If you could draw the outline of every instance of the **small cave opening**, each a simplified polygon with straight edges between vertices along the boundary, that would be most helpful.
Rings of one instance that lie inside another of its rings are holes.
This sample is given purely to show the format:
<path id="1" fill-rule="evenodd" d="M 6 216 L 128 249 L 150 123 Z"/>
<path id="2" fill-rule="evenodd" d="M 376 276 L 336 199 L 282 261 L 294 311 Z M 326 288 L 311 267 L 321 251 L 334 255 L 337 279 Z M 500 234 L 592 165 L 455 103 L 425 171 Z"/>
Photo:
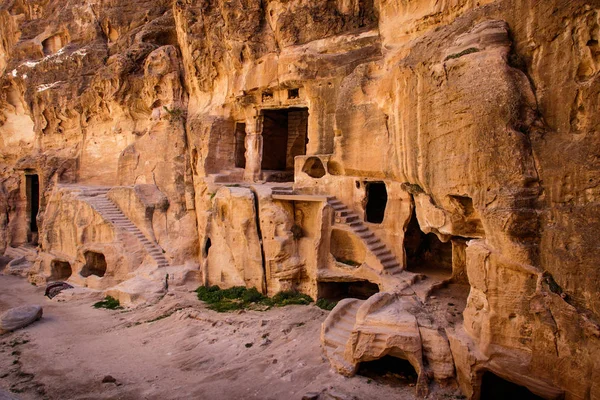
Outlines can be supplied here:
<path id="1" fill-rule="evenodd" d="M 287 109 L 263 110 L 263 127 L 262 131 L 263 143 L 263 150 L 261 166 L 262 170 L 281 171 L 293 171 L 294 167 L 294 159 L 296 156 L 305 155 L 308 141 L 308 108 L 289 108 Z"/>
<path id="2" fill-rule="evenodd" d="M 245 144 L 246 138 L 246 123 L 235 123 L 235 168 L 245 168 L 246 164 L 246 158 L 245 154 L 246 150 Z"/>
<path id="3" fill-rule="evenodd" d="M 322 298 L 331 301 L 338 301 L 347 298 L 354 298 L 364 300 L 379 292 L 379 286 L 371 282 L 360 280 L 362 281 L 344 282 L 318 282 L 318 298 Z"/>
<path id="4" fill-rule="evenodd" d="M 50 280 L 57 281 L 64 281 L 68 279 L 72 274 L 72 268 L 70 263 L 65 261 L 57 260 L 53 260 L 51 263 L 51 273 Z"/>
<path id="5" fill-rule="evenodd" d="M 293 89 L 288 89 L 288 99 L 298 99 L 299 97 L 299 89 L 297 88 Z"/>
<path id="6" fill-rule="evenodd" d="M 379 224 L 383 222 L 388 198 L 386 186 L 384 182 L 366 182 L 365 185 L 366 192 L 365 221 Z"/>
<path id="7" fill-rule="evenodd" d="M 209 251 L 211 247 L 211 239 L 207 237 L 204 248 L 203 255 L 205 258 L 208 257 Z"/>
<path id="8" fill-rule="evenodd" d="M 371 379 L 381 384 L 394 387 L 410 385 L 414 385 L 417 383 L 418 375 L 411 363 L 407 360 L 400 358 L 387 355 L 376 360 L 367 362 L 361 362 L 358 368 L 357 374 Z"/>
<path id="9" fill-rule="evenodd" d="M 411 218 L 405 232 L 404 243 L 405 252 L 406 256 L 407 270 L 411 272 L 424 274 L 425 275 L 445 279 L 452 276 L 452 243 L 449 241 L 445 243 L 439 240 L 436 234 L 432 233 L 425 234 L 420 228 L 414 209 Z"/>
<path id="10" fill-rule="evenodd" d="M 308 175 L 313 178 L 319 179 L 326 175 L 326 171 L 324 166 L 321 160 L 317 157 L 309 157 L 306 161 L 302 169 L 302 171 Z"/>
<path id="11" fill-rule="evenodd" d="M 84 255 L 86 262 L 82 269 L 80 273 L 81 276 L 86 277 L 93 275 L 100 277 L 103 277 L 105 274 L 107 269 L 107 265 L 105 257 L 102 253 L 91 251 L 87 251 Z"/>
<path id="12" fill-rule="evenodd" d="M 509 398 L 512 400 L 543 400 L 543 398 L 534 394 L 527 388 L 506 380 L 496 375 L 489 371 L 485 371 L 482 377 L 480 399 L 491 400 L 504 400 Z"/>
<path id="13" fill-rule="evenodd" d="M 49 37 L 42 41 L 43 53 L 46 56 L 54 54 L 60 50 L 63 46 L 63 39 L 60 34 L 58 34 Z"/>

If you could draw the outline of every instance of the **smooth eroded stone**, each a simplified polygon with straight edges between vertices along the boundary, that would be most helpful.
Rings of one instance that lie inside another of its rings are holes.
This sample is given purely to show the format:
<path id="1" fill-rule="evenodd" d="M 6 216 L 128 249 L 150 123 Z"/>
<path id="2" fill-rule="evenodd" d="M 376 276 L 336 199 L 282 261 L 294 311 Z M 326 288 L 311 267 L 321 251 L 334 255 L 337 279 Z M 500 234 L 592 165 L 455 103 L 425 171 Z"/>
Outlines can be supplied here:
<path id="1" fill-rule="evenodd" d="M 42 317 L 43 311 L 42 307 L 38 305 L 27 305 L 13 308 L 4 313 L 0 318 L 0 332 L 11 331 L 22 328 L 34 322 Z"/>

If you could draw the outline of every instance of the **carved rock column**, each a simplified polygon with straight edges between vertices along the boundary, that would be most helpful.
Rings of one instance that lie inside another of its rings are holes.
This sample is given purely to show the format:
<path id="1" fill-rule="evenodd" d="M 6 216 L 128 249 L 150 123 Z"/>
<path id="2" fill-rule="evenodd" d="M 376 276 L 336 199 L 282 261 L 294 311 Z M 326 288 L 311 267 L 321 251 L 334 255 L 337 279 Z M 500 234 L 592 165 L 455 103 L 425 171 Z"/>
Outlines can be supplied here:
<path id="1" fill-rule="evenodd" d="M 246 121 L 246 140 L 245 145 L 246 151 L 245 155 L 246 159 L 246 165 L 244 175 L 244 180 L 254 182 L 260 179 L 263 147 L 263 139 L 262 135 L 263 121 L 263 115 L 257 115 Z"/>

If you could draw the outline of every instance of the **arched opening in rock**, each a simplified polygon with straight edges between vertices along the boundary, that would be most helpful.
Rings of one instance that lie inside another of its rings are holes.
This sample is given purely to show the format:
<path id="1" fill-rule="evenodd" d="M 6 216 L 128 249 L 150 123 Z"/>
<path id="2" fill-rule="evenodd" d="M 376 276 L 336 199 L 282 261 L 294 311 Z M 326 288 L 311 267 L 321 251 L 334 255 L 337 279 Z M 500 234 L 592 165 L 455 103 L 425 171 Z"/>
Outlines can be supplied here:
<path id="1" fill-rule="evenodd" d="M 364 300 L 379 292 L 379 286 L 368 281 L 354 281 L 352 282 L 318 282 L 318 298 L 322 298 L 331 301 L 338 301 L 347 298 L 354 298 Z"/>
<path id="2" fill-rule="evenodd" d="M 59 35 L 55 35 L 43 40 L 42 44 L 43 50 L 44 55 L 46 56 L 54 54 L 60 50 L 63 46 L 63 38 Z"/>
<path id="3" fill-rule="evenodd" d="M 418 375 L 416 371 L 408 360 L 387 355 L 379 359 L 367 362 L 361 362 L 358 368 L 357 374 L 363 376 L 367 377 L 379 383 L 391 386 L 398 386 L 415 385 L 417 381 Z"/>
<path id="4" fill-rule="evenodd" d="M 263 128 L 262 132 L 263 140 L 263 150 L 261 166 L 262 170 L 285 171 L 292 171 L 294 167 L 294 157 L 306 154 L 308 119 L 308 108 L 288 108 L 290 109 L 267 110 L 263 110 Z"/>
<path id="5" fill-rule="evenodd" d="M 379 224 L 382 223 L 385 215 L 385 211 L 388 199 L 386 186 L 384 182 L 365 182 L 366 193 L 365 220 L 368 222 Z"/>
<path id="6" fill-rule="evenodd" d="M 506 380 L 486 370 L 482 377 L 481 390 L 480 399 L 491 400 L 503 400 L 507 399 L 516 400 L 543 400 L 543 398 L 534 394 L 525 387 Z"/>
<path id="7" fill-rule="evenodd" d="M 71 276 L 72 272 L 71 266 L 69 262 L 57 260 L 53 260 L 51 263 L 51 275 L 50 280 L 61 281 L 67 280 Z"/>
<path id="8" fill-rule="evenodd" d="M 407 266 L 407 270 L 411 272 L 419 273 L 443 279 L 449 278 L 452 274 L 452 244 L 449 240 L 447 243 L 442 243 L 434 233 L 425 234 L 421 230 L 414 210 L 410 221 L 405 231 L 404 244 Z"/>
<path id="9" fill-rule="evenodd" d="M 37 221 L 37 215 L 39 211 L 39 193 L 40 195 L 39 186 L 39 176 L 36 174 L 26 174 L 26 187 L 27 207 L 29 223 L 29 229 L 32 234 L 37 234 L 38 230 Z"/>
<path id="10" fill-rule="evenodd" d="M 336 229 L 332 229 L 330 244 L 330 251 L 336 260 L 336 261 L 353 267 L 357 267 L 364 263 L 366 255 L 366 249 L 362 241 L 355 235 L 344 230 Z"/>
<path id="11" fill-rule="evenodd" d="M 309 157 L 306 161 L 302 169 L 302 171 L 308 175 L 313 178 L 321 178 L 326 175 L 326 171 L 322 162 L 318 157 Z"/>
<path id="12" fill-rule="evenodd" d="M 103 277 L 106 273 L 107 265 L 105 258 L 105 256 L 101 253 L 90 251 L 88 251 L 84 254 L 86 262 L 80 273 L 82 277 L 88 277 L 92 275 L 95 275 L 99 277 Z"/>
<path id="13" fill-rule="evenodd" d="M 246 134 L 246 123 L 235 123 L 235 168 L 245 168 L 246 164 L 246 158 L 245 154 L 246 150 L 245 146 Z"/>

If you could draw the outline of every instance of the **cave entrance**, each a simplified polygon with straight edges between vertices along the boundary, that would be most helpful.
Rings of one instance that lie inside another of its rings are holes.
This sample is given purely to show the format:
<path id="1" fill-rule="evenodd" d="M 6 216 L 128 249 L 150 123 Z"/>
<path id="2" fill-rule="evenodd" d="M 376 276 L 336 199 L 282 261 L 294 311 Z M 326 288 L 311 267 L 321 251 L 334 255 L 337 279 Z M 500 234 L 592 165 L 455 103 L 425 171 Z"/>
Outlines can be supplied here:
<path id="1" fill-rule="evenodd" d="M 53 260 L 51 263 L 51 273 L 50 280 L 57 281 L 64 281 L 68 279 L 72 274 L 72 270 L 71 266 L 69 262 L 57 260 Z"/>
<path id="2" fill-rule="evenodd" d="M 452 244 L 449 240 L 447 243 L 442 243 L 434 233 L 425 234 L 420 228 L 415 211 L 413 210 L 412 216 L 405 232 L 404 243 L 405 252 L 406 256 L 407 270 L 411 272 L 419 273 L 437 278 L 446 279 L 452 276 Z"/>
<path id="3" fill-rule="evenodd" d="M 318 298 L 322 298 L 331 301 L 338 301 L 347 298 L 354 298 L 364 300 L 379 292 L 379 286 L 368 281 L 355 281 L 353 282 L 318 282 Z"/>
<path id="4" fill-rule="evenodd" d="M 26 189 L 27 205 L 29 224 L 29 228 L 31 233 L 38 233 L 37 216 L 39 210 L 39 178 L 37 174 L 26 174 Z"/>
<path id="5" fill-rule="evenodd" d="M 92 275 L 95 275 L 102 278 L 105 274 L 107 269 L 107 264 L 105 258 L 105 256 L 101 253 L 91 251 L 87 251 L 84 255 L 86 262 L 80 273 L 84 277 L 88 277 Z"/>
<path id="6" fill-rule="evenodd" d="M 306 148 L 308 140 L 307 132 L 308 124 L 308 108 L 287 108 L 289 109 L 267 110 L 263 110 L 263 127 L 262 131 L 263 141 L 263 151 L 261 165 L 262 170 L 285 171 L 293 171 L 294 167 L 294 157 L 306 154 Z"/>
<path id="7" fill-rule="evenodd" d="M 372 379 L 376 382 L 390 386 L 400 386 L 413 385 L 417 384 L 418 374 L 410 362 L 404 359 L 387 355 L 379 359 L 367 362 L 361 362 L 358 368 L 357 374 Z"/>
<path id="8" fill-rule="evenodd" d="M 382 223 L 385 215 L 385 211 L 388 199 L 386 186 L 384 182 L 365 182 L 366 193 L 365 220 L 368 222 L 379 224 Z"/>
<path id="9" fill-rule="evenodd" d="M 525 387 L 506 380 L 488 371 L 483 374 L 481 386 L 481 393 L 480 398 L 487 400 L 502 400 L 510 398 L 512 400 L 543 400 L 543 398 L 534 394 Z"/>
<path id="10" fill-rule="evenodd" d="M 246 123 L 236 123 L 235 128 L 235 168 L 245 168 L 246 162 L 245 151 L 246 127 Z"/>

